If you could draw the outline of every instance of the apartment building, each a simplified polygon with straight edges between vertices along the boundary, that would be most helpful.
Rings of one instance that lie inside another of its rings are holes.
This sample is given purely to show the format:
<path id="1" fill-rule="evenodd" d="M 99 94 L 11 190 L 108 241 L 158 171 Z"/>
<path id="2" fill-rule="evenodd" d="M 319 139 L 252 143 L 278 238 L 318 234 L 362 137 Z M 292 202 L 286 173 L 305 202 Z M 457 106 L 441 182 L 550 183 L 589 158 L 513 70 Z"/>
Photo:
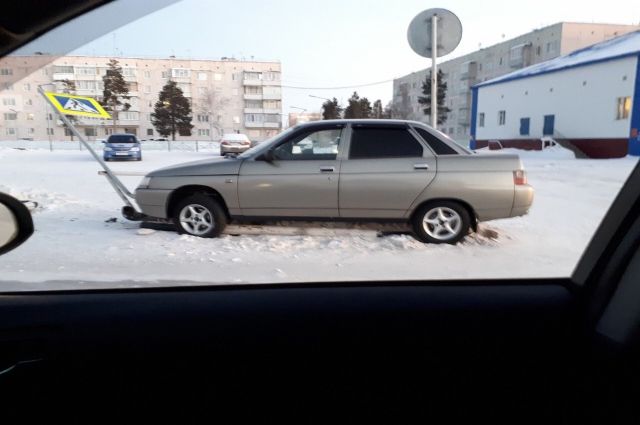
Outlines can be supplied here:
<path id="1" fill-rule="evenodd" d="M 570 53 L 575 50 L 631 32 L 639 30 L 640 26 L 563 22 L 542 28 L 492 46 L 484 48 L 466 55 L 439 63 L 439 67 L 447 84 L 447 96 L 445 104 L 451 111 L 446 120 L 439 128 L 461 143 L 466 145 L 470 138 L 472 99 L 471 87 L 479 83 L 510 73 L 514 71 Z M 427 77 L 430 68 L 393 80 L 393 110 L 396 118 L 410 119 L 430 123 L 430 117 L 423 113 L 423 108 L 418 102 L 418 97 L 422 95 L 422 84 Z"/>
<path id="2" fill-rule="evenodd" d="M 175 81 L 190 101 L 192 106 L 194 128 L 191 136 L 178 136 L 182 140 L 216 140 L 223 133 L 238 132 L 245 133 L 253 140 L 263 140 L 278 133 L 282 126 L 281 66 L 279 62 L 241 61 L 226 57 L 219 60 L 188 60 L 173 57 L 158 59 L 116 57 L 123 70 L 123 75 L 129 86 L 130 110 L 119 113 L 116 131 L 133 133 L 144 139 L 160 137 L 150 121 L 160 91 L 169 79 Z M 53 58 L 35 56 L 12 56 L 4 58 L 0 64 L 0 141 L 22 139 L 45 140 L 50 139 L 59 140 L 69 138 L 69 132 L 37 91 L 38 86 L 45 85 L 46 91 L 63 91 L 63 80 L 74 81 L 76 94 L 101 98 L 103 88 L 102 78 L 105 74 L 110 57 L 68 56 Z M 111 120 L 83 118 L 76 125 L 88 139 L 101 139 L 113 132 Z"/>

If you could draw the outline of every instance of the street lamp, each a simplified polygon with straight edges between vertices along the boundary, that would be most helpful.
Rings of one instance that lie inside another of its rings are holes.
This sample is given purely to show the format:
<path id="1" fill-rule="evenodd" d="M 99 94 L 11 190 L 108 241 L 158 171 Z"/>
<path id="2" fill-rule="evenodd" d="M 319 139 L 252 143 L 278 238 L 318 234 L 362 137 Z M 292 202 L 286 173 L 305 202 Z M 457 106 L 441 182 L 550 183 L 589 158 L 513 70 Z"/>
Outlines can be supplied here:
<path id="1" fill-rule="evenodd" d="M 313 95 L 310 94 L 309 97 L 320 99 L 327 101 L 332 102 L 332 99 L 327 98 Z"/>

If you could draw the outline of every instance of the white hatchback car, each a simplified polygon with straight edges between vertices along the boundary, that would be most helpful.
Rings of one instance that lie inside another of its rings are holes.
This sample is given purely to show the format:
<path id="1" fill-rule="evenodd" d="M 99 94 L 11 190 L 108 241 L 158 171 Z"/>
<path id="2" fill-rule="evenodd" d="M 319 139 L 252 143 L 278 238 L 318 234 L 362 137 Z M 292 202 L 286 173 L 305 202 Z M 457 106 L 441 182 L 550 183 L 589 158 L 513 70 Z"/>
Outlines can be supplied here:
<path id="1" fill-rule="evenodd" d="M 230 153 L 238 154 L 243 152 L 251 148 L 251 142 L 249 138 L 244 134 L 236 133 L 231 133 L 229 134 L 224 134 L 220 141 L 220 155 L 223 156 Z"/>

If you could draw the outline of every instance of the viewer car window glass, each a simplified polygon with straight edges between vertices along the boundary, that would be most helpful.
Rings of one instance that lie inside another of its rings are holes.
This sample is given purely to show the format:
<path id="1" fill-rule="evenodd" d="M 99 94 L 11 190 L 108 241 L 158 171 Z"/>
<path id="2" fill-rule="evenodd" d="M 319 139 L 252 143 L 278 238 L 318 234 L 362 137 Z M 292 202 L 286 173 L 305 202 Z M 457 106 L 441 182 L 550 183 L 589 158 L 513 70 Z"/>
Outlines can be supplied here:
<path id="1" fill-rule="evenodd" d="M 352 129 L 350 152 L 349 159 L 385 158 L 423 157 L 423 147 L 409 131 L 404 128 L 382 127 L 356 127 Z"/>
<path id="2" fill-rule="evenodd" d="M 453 155 L 458 154 L 458 152 L 441 140 L 424 129 L 419 127 L 413 127 L 427 143 L 431 148 L 437 155 Z"/>
<path id="3" fill-rule="evenodd" d="M 315 131 L 309 133 L 305 133 L 295 136 L 290 140 L 280 145 L 274 149 L 274 155 L 277 160 L 334 160 L 337 158 L 338 148 L 340 143 L 342 128 Z"/>

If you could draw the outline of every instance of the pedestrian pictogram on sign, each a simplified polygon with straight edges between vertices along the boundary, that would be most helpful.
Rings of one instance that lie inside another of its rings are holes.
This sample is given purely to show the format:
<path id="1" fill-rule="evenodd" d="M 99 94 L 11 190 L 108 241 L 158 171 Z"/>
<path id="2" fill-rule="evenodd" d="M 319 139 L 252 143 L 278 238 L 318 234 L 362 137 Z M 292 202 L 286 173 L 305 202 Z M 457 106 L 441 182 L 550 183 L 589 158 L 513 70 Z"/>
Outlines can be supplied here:
<path id="1" fill-rule="evenodd" d="M 61 113 L 65 115 L 72 115 L 99 118 L 111 118 L 110 116 L 94 98 L 58 93 L 44 93 L 44 94 L 53 106 Z"/>

